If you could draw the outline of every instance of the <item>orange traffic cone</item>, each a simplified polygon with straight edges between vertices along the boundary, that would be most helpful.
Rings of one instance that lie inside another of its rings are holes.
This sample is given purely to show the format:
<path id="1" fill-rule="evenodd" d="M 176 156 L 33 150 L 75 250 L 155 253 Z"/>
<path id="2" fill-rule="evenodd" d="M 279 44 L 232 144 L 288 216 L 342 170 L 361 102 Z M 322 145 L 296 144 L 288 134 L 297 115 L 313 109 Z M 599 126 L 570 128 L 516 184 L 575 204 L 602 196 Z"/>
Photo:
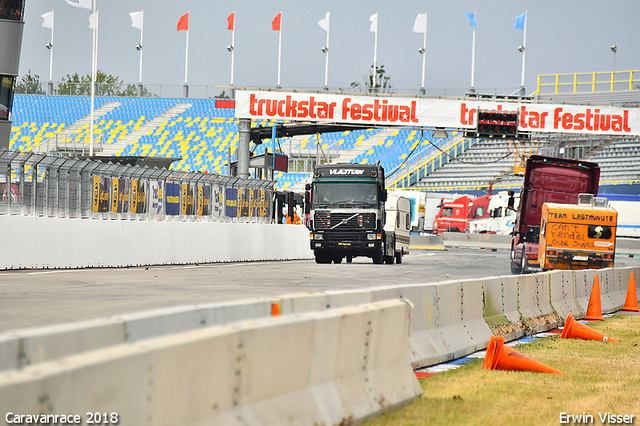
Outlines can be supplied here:
<path id="1" fill-rule="evenodd" d="M 574 315 L 570 312 L 565 322 L 564 328 L 561 335 L 561 338 L 570 339 L 595 340 L 605 342 L 620 343 L 617 340 L 605 335 L 602 333 L 575 320 Z"/>
<path id="2" fill-rule="evenodd" d="M 543 363 L 532 359 L 518 352 L 513 348 L 504 345 L 504 336 L 492 336 L 489 343 L 483 364 L 483 368 L 493 370 L 530 371 L 543 373 L 562 374 L 562 372 Z"/>
<path id="3" fill-rule="evenodd" d="M 602 314 L 601 301 L 599 280 L 599 276 L 600 275 L 596 274 L 594 280 L 586 315 L 582 318 L 585 320 L 604 320 Z"/>
<path id="4" fill-rule="evenodd" d="M 280 314 L 280 308 L 279 303 L 272 303 L 271 308 L 271 315 L 274 316 L 279 316 Z"/>
<path id="5" fill-rule="evenodd" d="M 635 280 L 635 272 L 632 272 L 630 278 L 628 289 L 624 306 L 621 310 L 623 311 L 640 312 L 638 305 L 636 289 Z"/>

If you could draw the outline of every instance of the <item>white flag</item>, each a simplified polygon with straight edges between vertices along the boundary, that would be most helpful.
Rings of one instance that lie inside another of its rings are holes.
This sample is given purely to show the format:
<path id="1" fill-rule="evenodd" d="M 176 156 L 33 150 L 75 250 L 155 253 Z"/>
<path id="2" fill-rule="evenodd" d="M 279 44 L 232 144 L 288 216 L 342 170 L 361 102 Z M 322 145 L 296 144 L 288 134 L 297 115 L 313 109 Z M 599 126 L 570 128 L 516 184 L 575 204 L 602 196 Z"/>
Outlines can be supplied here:
<path id="1" fill-rule="evenodd" d="M 99 17 L 98 12 L 95 13 L 89 16 L 89 28 L 93 30 L 94 28 L 94 20 L 95 20 L 94 16 L 98 16 L 97 20 L 99 21 Z M 99 26 L 99 22 L 95 22 L 98 24 Z"/>
<path id="2" fill-rule="evenodd" d="M 371 22 L 370 31 L 376 33 L 378 32 L 378 12 L 376 12 L 376 13 L 370 16 L 369 21 Z"/>
<path id="3" fill-rule="evenodd" d="M 425 13 L 423 14 L 418 14 L 416 18 L 414 23 L 413 30 L 411 30 L 415 33 L 426 33 L 427 25 L 427 14 Z"/>
<path id="4" fill-rule="evenodd" d="M 140 12 L 132 12 L 129 14 L 131 18 L 132 22 L 132 26 L 133 28 L 142 29 L 143 23 L 143 11 L 138 11 Z"/>
<path id="5" fill-rule="evenodd" d="M 47 28 L 51 28 L 52 30 L 54 23 L 54 9 L 50 12 L 46 13 L 40 16 L 44 19 L 43 20 L 42 27 Z"/>
<path id="6" fill-rule="evenodd" d="M 330 12 L 327 12 L 324 19 L 318 21 L 318 25 L 324 30 L 327 32 L 329 32 L 330 24 Z"/>
<path id="7" fill-rule="evenodd" d="M 91 5 L 91 0 L 65 0 L 66 3 L 72 6 L 91 10 L 92 6 Z"/>

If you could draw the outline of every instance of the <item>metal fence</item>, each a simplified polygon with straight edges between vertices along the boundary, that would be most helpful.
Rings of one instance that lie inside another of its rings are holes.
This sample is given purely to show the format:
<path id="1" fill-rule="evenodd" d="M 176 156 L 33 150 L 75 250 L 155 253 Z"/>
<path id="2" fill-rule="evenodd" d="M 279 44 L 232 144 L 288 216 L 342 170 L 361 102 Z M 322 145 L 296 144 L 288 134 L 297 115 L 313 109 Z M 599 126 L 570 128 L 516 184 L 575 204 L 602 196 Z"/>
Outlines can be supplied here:
<path id="1" fill-rule="evenodd" d="M 196 172 L 184 172 L 172 170 L 108 163 L 87 159 L 54 156 L 36 153 L 0 150 L 0 215 L 22 215 L 65 218 L 140 220 L 255 222 L 267 223 L 272 222 L 274 181 L 251 179 Z"/>

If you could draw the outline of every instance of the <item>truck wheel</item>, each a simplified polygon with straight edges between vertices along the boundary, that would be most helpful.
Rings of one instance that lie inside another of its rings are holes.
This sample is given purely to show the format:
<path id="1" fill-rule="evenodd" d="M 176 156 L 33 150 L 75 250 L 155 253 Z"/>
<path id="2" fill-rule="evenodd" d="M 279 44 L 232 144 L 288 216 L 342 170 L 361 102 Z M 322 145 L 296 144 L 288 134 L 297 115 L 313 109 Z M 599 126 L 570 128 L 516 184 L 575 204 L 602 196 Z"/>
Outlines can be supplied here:
<path id="1" fill-rule="evenodd" d="M 384 262 L 389 265 L 392 265 L 394 261 L 394 257 L 392 256 L 384 256 Z"/>
<path id="2" fill-rule="evenodd" d="M 400 252 L 395 254 L 395 262 L 398 264 L 402 264 L 402 262 L 403 254 Z"/>
<path id="3" fill-rule="evenodd" d="M 521 259 L 520 272 L 521 274 L 525 274 L 526 272 L 525 270 L 526 266 L 526 256 L 525 258 L 524 247 L 523 249 Z"/>
<path id="4" fill-rule="evenodd" d="M 382 251 L 378 252 L 377 251 L 374 255 L 373 253 L 372 259 L 374 264 L 382 264 L 383 262 L 383 255 Z"/>
<path id="5" fill-rule="evenodd" d="M 514 274 L 520 274 L 521 272 L 520 266 L 515 260 L 515 249 L 512 244 L 509 257 L 511 273 Z"/>
<path id="6" fill-rule="evenodd" d="M 351 256 L 346 256 L 346 263 L 352 263 L 353 259 L 353 257 Z"/>
<path id="7" fill-rule="evenodd" d="M 316 253 L 315 256 L 315 260 L 317 264 L 330 264 L 332 260 L 332 259 L 330 256 L 323 253 Z"/>
<path id="8" fill-rule="evenodd" d="M 341 257 L 334 257 L 333 259 L 333 263 L 335 264 L 339 264 L 341 263 L 343 258 Z"/>
<path id="9" fill-rule="evenodd" d="M 511 273 L 517 275 L 521 273 L 521 269 L 519 265 L 515 261 L 511 261 L 510 264 Z"/>

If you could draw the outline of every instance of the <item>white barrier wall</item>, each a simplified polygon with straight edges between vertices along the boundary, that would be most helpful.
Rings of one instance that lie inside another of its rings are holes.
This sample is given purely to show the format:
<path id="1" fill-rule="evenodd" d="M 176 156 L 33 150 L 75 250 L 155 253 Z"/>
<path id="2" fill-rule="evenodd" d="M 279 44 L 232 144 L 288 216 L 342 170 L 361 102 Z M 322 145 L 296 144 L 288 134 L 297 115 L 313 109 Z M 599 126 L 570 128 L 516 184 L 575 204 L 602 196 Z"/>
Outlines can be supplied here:
<path id="1" fill-rule="evenodd" d="M 309 246 L 308 231 L 304 226 L 254 223 L 147 221 L 47 218 L 25 216 L 0 216 L 0 228 L 4 232 L 0 244 L 0 269 L 109 267 L 242 261 L 302 259 L 311 259 L 313 254 Z"/>
<path id="2" fill-rule="evenodd" d="M 0 373 L 0 413 L 79 414 L 87 422 L 86 412 L 117 413 L 120 425 L 253 425 L 345 424 L 355 422 L 406 403 L 423 393 L 407 360 L 411 305 L 402 301 L 387 301 L 352 307 L 236 323 L 151 339 L 71 356 L 60 361 L 46 362 L 17 371 Z"/>

